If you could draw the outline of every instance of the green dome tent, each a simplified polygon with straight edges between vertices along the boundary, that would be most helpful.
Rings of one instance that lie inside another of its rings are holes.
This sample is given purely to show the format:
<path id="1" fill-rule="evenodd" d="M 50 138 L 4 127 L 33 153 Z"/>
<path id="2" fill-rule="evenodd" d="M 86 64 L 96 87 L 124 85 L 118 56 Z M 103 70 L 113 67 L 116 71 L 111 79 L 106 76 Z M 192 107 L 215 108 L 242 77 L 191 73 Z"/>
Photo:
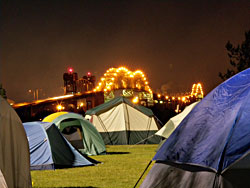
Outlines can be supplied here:
<path id="1" fill-rule="evenodd" d="M 116 145 L 136 144 L 140 143 L 149 144 L 159 144 L 161 137 L 154 135 L 158 130 L 159 124 L 152 111 L 146 107 L 134 104 L 128 99 L 124 97 L 118 97 L 87 111 L 85 118 L 90 120 L 102 136 L 104 140 L 105 144 Z"/>
<path id="2" fill-rule="evenodd" d="M 51 122 L 53 123 L 59 128 L 63 135 L 72 145 L 83 153 L 89 155 L 94 155 L 105 154 L 106 150 L 105 145 L 101 136 L 96 129 L 90 122 L 86 120 L 80 115 L 75 113 L 69 112 L 58 112 L 50 115 L 43 119 L 43 122 Z"/>

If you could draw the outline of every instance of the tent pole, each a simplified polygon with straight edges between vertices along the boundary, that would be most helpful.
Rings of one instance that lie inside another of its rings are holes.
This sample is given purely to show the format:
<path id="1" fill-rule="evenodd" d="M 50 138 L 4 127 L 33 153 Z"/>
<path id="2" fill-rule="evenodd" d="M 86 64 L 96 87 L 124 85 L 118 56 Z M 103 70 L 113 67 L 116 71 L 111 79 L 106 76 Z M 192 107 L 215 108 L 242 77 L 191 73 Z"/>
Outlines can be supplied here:
<path id="1" fill-rule="evenodd" d="M 133 145 L 137 145 L 145 141 L 146 140 L 147 140 L 152 137 L 155 136 L 154 134 L 140 141 Z M 145 143 L 144 142 L 144 144 L 145 144 Z"/>
<path id="2" fill-rule="evenodd" d="M 137 185 L 145 173 L 148 168 L 152 162 L 152 160 L 150 160 L 150 162 L 148 164 L 146 168 L 136 183 L 134 187 L 135 188 L 136 188 Z"/>
<path id="3" fill-rule="evenodd" d="M 147 127 L 148 131 L 147 129 L 147 133 L 146 137 L 148 138 L 150 137 L 148 137 L 151 125 L 152 119 L 153 118 L 149 118 Z M 146 138 L 144 144 L 146 144 L 146 140 L 147 140 Z"/>
<path id="4" fill-rule="evenodd" d="M 97 116 L 99 121 L 100 121 L 101 125 L 103 128 L 106 134 L 107 134 L 109 139 L 111 143 L 111 145 L 115 145 L 112 143 L 112 140 L 108 132 L 108 131 L 105 126 L 103 122 L 99 116 Z"/>
<path id="5" fill-rule="evenodd" d="M 130 131 L 130 125 L 129 116 L 128 109 L 126 104 L 123 104 L 125 107 L 124 120 L 125 118 L 125 128 L 126 132 L 127 136 L 126 134 L 127 138 L 127 143 L 129 146 L 130 142 L 130 133 L 131 129 Z"/>
<path id="6" fill-rule="evenodd" d="M 217 184 L 218 186 L 217 180 L 217 176 L 219 179 L 219 174 L 215 173 L 214 181 L 213 184 L 213 188 L 217 188 L 218 187 Z"/>

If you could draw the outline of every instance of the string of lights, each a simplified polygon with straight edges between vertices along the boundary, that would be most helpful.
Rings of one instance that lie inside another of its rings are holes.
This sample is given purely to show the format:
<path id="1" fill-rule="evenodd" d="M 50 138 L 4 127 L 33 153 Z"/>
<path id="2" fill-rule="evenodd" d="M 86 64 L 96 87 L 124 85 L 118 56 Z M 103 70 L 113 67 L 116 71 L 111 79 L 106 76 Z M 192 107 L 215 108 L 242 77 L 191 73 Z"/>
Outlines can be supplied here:
<path id="1" fill-rule="evenodd" d="M 124 67 L 121 67 L 117 68 L 111 68 L 107 70 L 101 78 L 96 88 L 94 88 L 93 92 L 100 91 L 104 91 L 104 92 L 113 90 L 118 89 L 126 89 L 130 88 L 131 89 L 135 89 L 147 91 L 147 92 L 152 93 L 152 89 L 150 88 L 149 83 L 145 75 L 141 70 L 137 70 L 133 72 L 128 69 Z"/>

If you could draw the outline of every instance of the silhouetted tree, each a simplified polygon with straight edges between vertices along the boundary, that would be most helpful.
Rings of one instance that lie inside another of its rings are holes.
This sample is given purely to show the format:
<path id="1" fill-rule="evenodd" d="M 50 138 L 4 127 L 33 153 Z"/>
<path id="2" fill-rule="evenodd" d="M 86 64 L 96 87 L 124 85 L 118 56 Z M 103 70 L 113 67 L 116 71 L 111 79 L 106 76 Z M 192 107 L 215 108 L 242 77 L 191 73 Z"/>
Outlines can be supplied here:
<path id="1" fill-rule="evenodd" d="M 224 80 L 225 80 L 238 73 L 250 67 L 250 30 L 246 32 L 245 33 L 245 41 L 242 42 L 242 44 L 235 47 L 228 41 L 226 45 L 226 48 L 228 52 L 228 55 L 230 59 L 230 64 L 232 67 L 231 69 L 227 69 L 227 71 L 225 74 L 219 73 L 219 77 Z"/>
<path id="2" fill-rule="evenodd" d="M 7 99 L 6 92 L 6 91 L 2 86 L 2 84 L 0 84 L 0 94 L 3 98 Z"/>

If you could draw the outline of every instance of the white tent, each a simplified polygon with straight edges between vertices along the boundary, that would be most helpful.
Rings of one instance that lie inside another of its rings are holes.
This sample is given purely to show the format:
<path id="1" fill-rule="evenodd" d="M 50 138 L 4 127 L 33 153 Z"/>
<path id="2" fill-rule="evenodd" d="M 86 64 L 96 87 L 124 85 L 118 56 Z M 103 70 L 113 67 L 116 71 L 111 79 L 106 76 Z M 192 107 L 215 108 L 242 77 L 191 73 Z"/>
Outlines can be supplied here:
<path id="1" fill-rule="evenodd" d="M 136 144 L 141 141 L 145 139 L 145 141 L 140 143 L 159 143 L 160 137 L 155 136 L 148 139 L 146 139 L 150 136 L 155 134 L 158 129 L 157 122 L 151 110 L 142 106 L 136 105 L 132 103 L 129 99 L 122 97 L 118 97 L 108 102 L 98 106 L 86 112 L 86 119 L 89 119 L 103 137 L 105 144 L 117 145 L 128 144 Z"/>
<path id="2" fill-rule="evenodd" d="M 156 135 L 166 138 L 168 138 L 181 122 L 191 111 L 196 105 L 197 104 L 199 103 L 197 102 L 195 102 L 193 103 L 188 106 L 179 114 L 171 118 L 159 131 L 155 133 Z"/>

